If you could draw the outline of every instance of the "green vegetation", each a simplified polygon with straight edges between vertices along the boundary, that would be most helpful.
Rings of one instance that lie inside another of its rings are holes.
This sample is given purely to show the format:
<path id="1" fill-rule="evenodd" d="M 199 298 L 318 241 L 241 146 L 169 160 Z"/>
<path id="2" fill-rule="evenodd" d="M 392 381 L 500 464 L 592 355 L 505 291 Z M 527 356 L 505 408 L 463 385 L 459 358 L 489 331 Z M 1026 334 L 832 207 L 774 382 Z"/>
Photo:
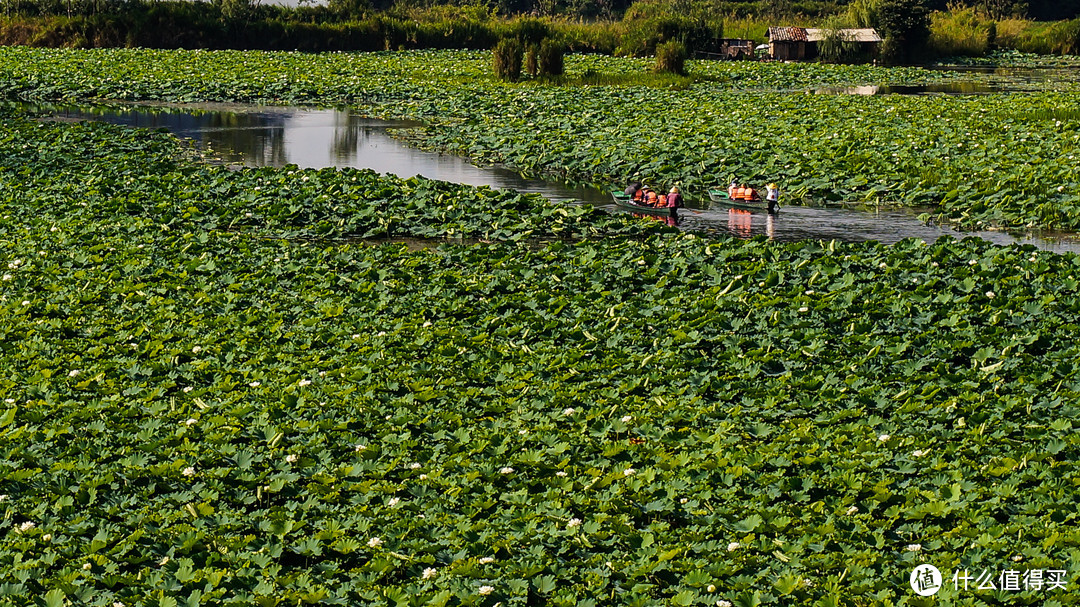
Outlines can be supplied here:
<path id="1" fill-rule="evenodd" d="M 1080 259 L 970 240 L 895 245 L 705 240 L 524 196 L 349 171 L 205 167 L 163 134 L 7 118 L 0 127 L 0 385 L 0 605 L 114 605 L 282 604 L 599 605 L 914 604 L 906 581 L 916 562 L 932 562 L 943 570 L 1062 569 L 1078 584 L 1080 535 L 1074 522 L 1078 487 L 1078 346 L 1063 337 L 1080 330 Z M 500 242 L 409 252 L 404 246 L 352 244 L 338 237 L 384 233 L 375 205 L 388 209 L 403 233 L 494 238 Z M 1010 594 L 1022 601 L 1075 604 L 1074 592 L 1046 590 Z M 984 605 L 985 593 L 947 588 L 936 598 L 957 605 Z M 529 235 L 604 235 L 608 238 L 524 245 Z"/>
<path id="2" fill-rule="evenodd" d="M 1061 90 L 1014 96 L 947 97 L 935 96 L 848 96 L 801 94 L 822 86 L 933 82 L 951 77 L 941 71 L 836 65 L 689 61 L 687 68 L 698 82 L 668 80 L 676 89 L 660 91 L 639 86 L 557 86 L 535 81 L 519 84 L 498 83 L 491 75 L 491 53 L 302 54 L 132 50 L 76 51 L 0 48 L 0 93 L 8 98 L 266 102 L 277 103 L 340 103 L 362 107 L 373 116 L 429 120 L 420 144 L 487 162 L 505 164 L 534 175 L 552 175 L 606 186 L 638 171 L 661 184 L 681 181 L 690 197 L 703 197 L 705 189 L 735 177 L 752 182 L 778 181 L 791 201 L 867 201 L 919 206 L 938 205 L 937 213 L 969 227 L 984 225 L 1033 226 L 1072 229 L 1080 227 L 1080 183 L 1077 179 L 1080 144 L 1077 116 L 1077 83 L 1063 79 L 1050 85 Z M 569 56 L 566 63 L 565 83 L 589 82 L 590 74 L 610 74 L 630 85 L 649 81 L 652 61 L 592 56 Z"/>
<path id="3" fill-rule="evenodd" d="M 690 52 L 719 52 L 723 37 L 766 41 L 768 26 L 875 27 L 886 35 L 884 59 L 903 62 L 922 61 L 959 53 L 981 53 L 996 47 L 1055 54 L 1080 52 L 1079 4 L 1074 0 L 944 2 L 939 0 L 763 1 L 689 0 L 607 0 L 603 2 L 548 0 L 533 2 L 393 2 L 357 0 L 335 0 L 326 5 L 290 8 L 244 0 L 197 2 L 165 0 L 97 0 L 90 2 L 42 0 L 0 0 L 0 44 L 48 47 L 121 47 L 338 51 L 369 51 L 415 49 L 490 49 L 503 38 L 519 38 L 527 51 L 547 36 L 573 51 L 638 56 L 654 56 L 658 44 L 682 42 Z M 824 54 L 828 60 L 869 61 L 873 57 L 860 57 L 833 47 Z M 929 12 L 931 34 L 927 45 L 926 20 Z"/>
<path id="4" fill-rule="evenodd" d="M 658 46 L 656 50 L 656 62 L 654 68 L 655 72 L 669 73 L 682 75 L 686 75 L 685 65 L 687 58 L 687 54 L 685 46 L 678 42 L 668 42 Z"/>
<path id="5" fill-rule="evenodd" d="M 500 41 L 493 50 L 493 60 L 494 72 L 497 78 L 510 82 L 517 82 L 521 77 L 523 50 L 521 44 L 518 40 L 508 38 Z M 535 53 L 532 59 L 535 65 Z"/>

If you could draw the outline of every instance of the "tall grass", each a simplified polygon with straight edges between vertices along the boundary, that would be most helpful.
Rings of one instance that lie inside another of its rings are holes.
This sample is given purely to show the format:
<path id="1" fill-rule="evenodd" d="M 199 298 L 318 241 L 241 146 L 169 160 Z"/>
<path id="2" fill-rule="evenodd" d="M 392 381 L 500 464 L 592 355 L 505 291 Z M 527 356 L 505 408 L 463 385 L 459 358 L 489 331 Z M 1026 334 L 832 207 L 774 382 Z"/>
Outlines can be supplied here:
<path id="1" fill-rule="evenodd" d="M 957 5 L 950 5 L 950 10 L 931 13 L 930 35 L 929 44 L 933 54 L 940 56 L 976 56 L 985 54 L 996 40 L 998 27 L 996 21 L 990 18 L 985 12 L 974 7 L 965 7 Z"/>
<path id="2" fill-rule="evenodd" d="M 1013 36 L 1004 37 L 999 30 L 998 41 L 1004 46 L 1025 52 L 1044 54 L 1080 54 L 1080 19 L 1052 22 L 1028 22 L 1028 27 L 1022 29 Z"/>
<path id="3" fill-rule="evenodd" d="M 1080 19 L 1052 22 L 1039 22 L 1027 19 L 1011 18 L 996 20 L 980 9 L 952 4 L 947 11 L 934 12 L 931 16 L 931 35 L 929 43 L 933 53 L 938 56 L 978 56 L 996 48 L 1012 49 L 1037 54 L 1080 54 Z"/>

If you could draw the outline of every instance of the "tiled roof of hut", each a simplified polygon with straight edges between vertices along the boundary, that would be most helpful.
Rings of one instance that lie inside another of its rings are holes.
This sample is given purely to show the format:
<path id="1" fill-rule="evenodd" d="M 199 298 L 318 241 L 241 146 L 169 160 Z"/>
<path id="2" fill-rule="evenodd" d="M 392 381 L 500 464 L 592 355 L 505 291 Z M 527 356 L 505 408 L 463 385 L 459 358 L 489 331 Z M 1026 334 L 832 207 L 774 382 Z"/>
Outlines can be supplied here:
<path id="1" fill-rule="evenodd" d="M 800 27 L 770 27 L 768 30 L 768 37 L 771 42 L 807 42 L 807 29 Z"/>

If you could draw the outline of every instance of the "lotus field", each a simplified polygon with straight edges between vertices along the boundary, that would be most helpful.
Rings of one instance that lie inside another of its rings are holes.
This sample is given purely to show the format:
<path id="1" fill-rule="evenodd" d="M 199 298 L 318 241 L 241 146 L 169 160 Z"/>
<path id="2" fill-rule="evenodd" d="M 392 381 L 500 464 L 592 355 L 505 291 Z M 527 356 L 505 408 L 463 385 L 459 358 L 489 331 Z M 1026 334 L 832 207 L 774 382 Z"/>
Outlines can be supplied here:
<path id="1" fill-rule="evenodd" d="M 102 125 L 43 122 L 9 111 L 0 121 L 0 476 L 0 605 L 171 607 L 186 605 L 893 605 L 1076 605 L 1080 580 L 1078 417 L 1080 405 L 1080 258 L 973 239 L 850 244 L 709 238 L 530 195 L 349 170 L 238 169 L 209 164 L 169 135 Z M 709 66 L 716 80 L 681 91 L 498 85 L 484 79 L 482 58 L 465 54 L 339 55 L 3 50 L 2 79 L 8 93 L 40 98 L 107 96 L 360 103 L 383 115 L 433 117 L 430 144 L 584 178 L 619 175 L 633 165 L 701 188 L 720 167 L 750 177 L 753 156 L 813 193 L 813 179 L 844 177 L 851 194 L 894 193 L 914 166 L 933 165 L 912 198 L 949 187 L 974 165 L 997 174 L 1009 193 L 991 200 L 967 189 L 945 206 L 972 219 L 1052 207 L 1063 224 L 1076 187 L 1042 189 L 1076 143 L 1075 122 L 1063 119 L 1071 92 L 1024 95 L 1031 107 L 1009 113 L 1006 98 L 861 98 L 759 94 L 732 89 L 759 69 L 804 80 L 912 75 L 870 68 Z M 768 117 L 812 131 L 846 116 L 863 117 L 825 136 L 727 140 L 726 136 Z M 936 597 L 919 598 L 908 581 L 920 563 L 934 564 L 945 577 Z M 973 136 L 981 132 L 1045 158 L 1033 167 Z M 846 162 L 843 149 L 888 173 L 826 173 Z M 431 247 L 368 243 L 382 237 L 426 237 Z M 447 71 L 426 81 L 411 71 L 434 57 Z M 640 63 L 578 57 L 583 64 L 644 70 Z M 633 146 L 618 144 L 633 131 L 653 135 Z M 310 69 L 282 79 L 269 68 Z M 182 71 L 195 64 L 205 71 L 197 82 Z M 975 584 L 987 571 L 996 590 Z"/>
<path id="2" fill-rule="evenodd" d="M 1080 81 L 1067 77 L 1044 84 L 1039 92 L 978 96 L 856 96 L 811 94 L 819 87 L 867 84 L 915 84 L 960 79 L 962 74 L 937 70 L 851 66 L 698 62 L 690 68 L 701 80 L 682 91 L 630 86 L 651 68 L 646 60 L 570 56 L 567 65 L 569 82 L 588 82 L 591 74 L 606 74 L 625 80 L 624 86 L 559 86 L 496 83 L 490 73 L 490 54 L 471 52 L 422 52 L 306 55 L 299 53 L 120 50 L 73 51 L 10 47 L 0 49 L 0 93 L 11 98 L 43 100 L 96 98 L 171 101 L 225 101 L 354 105 L 378 116 L 427 120 L 424 145 L 510 166 L 526 172 L 606 185 L 637 172 L 659 183 L 683 182 L 690 195 L 705 199 L 705 189 L 736 177 L 753 183 L 778 182 L 790 201 L 869 201 L 921 206 L 941 205 L 936 214 L 970 228 L 983 225 L 1079 229 L 1080 217 Z"/>

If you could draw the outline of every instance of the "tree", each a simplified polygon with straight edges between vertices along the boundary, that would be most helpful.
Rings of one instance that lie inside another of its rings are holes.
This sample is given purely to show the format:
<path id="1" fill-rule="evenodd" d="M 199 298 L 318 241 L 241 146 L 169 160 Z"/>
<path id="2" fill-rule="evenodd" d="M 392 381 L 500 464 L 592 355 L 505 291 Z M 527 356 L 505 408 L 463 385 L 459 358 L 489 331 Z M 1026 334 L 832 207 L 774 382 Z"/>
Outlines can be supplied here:
<path id="1" fill-rule="evenodd" d="M 925 0 L 879 0 L 875 7 L 878 33 L 884 38 L 881 51 L 882 57 L 888 62 L 913 62 L 925 54 L 929 37 L 930 11 Z"/>
<path id="2" fill-rule="evenodd" d="M 1025 1 L 1011 0 L 982 0 L 980 5 L 992 19 L 1000 20 L 1012 17 L 1022 17 L 1026 16 L 1028 9 L 1028 3 Z"/>

